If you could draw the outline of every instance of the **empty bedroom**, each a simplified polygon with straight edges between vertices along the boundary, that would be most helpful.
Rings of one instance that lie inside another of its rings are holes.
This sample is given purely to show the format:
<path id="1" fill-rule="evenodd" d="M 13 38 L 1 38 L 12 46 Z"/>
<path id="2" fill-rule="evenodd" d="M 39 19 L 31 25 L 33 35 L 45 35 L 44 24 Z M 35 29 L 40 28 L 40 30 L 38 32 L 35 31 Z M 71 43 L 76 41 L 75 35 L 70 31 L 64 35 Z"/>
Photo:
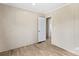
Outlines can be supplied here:
<path id="1" fill-rule="evenodd" d="M 79 56 L 79 25 L 78 27 L 79 23 L 79 3 L 0 3 L 0 56 Z"/>

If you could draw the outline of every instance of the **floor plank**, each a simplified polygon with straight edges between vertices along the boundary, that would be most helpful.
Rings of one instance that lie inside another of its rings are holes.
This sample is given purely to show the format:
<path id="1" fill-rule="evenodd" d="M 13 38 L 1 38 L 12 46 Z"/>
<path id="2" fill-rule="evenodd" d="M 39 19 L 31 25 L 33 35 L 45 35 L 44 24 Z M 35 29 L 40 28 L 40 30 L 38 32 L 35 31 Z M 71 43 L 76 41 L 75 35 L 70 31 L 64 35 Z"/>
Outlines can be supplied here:
<path id="1" fill-rule="evenodd" d="M 58 47 L 54 45 L 51 45 L 49 41 L 47 40 L 44 42 L 35 44 L 23 47 L 12 50 L 0 53 L 0 56 L 78 56 L 65 50 Z"/>

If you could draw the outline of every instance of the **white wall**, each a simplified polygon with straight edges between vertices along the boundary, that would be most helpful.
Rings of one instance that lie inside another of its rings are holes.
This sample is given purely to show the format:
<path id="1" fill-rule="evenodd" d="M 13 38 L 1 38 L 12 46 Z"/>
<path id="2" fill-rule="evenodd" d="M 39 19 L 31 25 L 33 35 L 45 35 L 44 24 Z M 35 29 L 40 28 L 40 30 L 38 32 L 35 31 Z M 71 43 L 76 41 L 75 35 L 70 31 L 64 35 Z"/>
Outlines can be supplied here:
<path id="1" fill-rule="evenodd" d="M 37 42 L 37 19 L 39 15 L 42 15 L 40 14 L 35 13 L 20 9 L 7 6 L 3 5 L 0 5 L 0 52 L 12 49 L 24 46 L 32 44 Z"/>
<path id="2" fill-rule="evenodd" d="M 65 6 L 56 10 L 52 13 L 50 14 L 52 18 L 52 28 L 53 28 L 52 32 L 53 30 L 52 35 L 52 41 L 51 39 L 52 43 L 53 44 L 54 44 L 60 47 L 70 51 L 73 51 L 78 53 L 79 51 L 79 25 L 78 27 L 79 23 L 79 4 L 71 4 L 66 6 Z M 78 50 L 75 50 L 76 49 Z"/>

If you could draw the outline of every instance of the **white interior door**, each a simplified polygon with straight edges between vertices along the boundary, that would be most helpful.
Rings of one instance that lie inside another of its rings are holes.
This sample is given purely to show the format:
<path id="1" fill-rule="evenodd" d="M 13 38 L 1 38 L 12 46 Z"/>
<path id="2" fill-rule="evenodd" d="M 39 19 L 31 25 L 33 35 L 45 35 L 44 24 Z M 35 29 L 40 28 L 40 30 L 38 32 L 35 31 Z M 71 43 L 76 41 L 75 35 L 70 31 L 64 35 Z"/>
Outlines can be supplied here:
<path id="1" fill-rule="evenodd" d="M 38 42 L 45 41 L 46 39 L 46 20 L 44 16 L 40 16 L 38 19 Z"/>

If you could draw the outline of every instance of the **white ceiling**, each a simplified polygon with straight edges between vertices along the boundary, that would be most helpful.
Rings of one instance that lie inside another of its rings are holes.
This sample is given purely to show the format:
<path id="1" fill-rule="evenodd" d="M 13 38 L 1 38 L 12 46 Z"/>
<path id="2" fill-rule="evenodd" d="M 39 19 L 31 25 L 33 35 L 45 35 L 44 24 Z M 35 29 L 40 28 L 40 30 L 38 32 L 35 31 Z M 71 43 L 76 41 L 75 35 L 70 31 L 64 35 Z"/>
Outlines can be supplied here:
<path id="1" fill-rule="evenodd" d="M 32 3 L 6 3 L 6 5 L 7 5 L 20 8 L 28 10 L 34 12 L 42 13 L 45 14 L 54 10 L 57 8 L 61 7 L 61 6 L 66 4 L 64 3 L 36 3 L 36 5 L 32 5 Z"/>

